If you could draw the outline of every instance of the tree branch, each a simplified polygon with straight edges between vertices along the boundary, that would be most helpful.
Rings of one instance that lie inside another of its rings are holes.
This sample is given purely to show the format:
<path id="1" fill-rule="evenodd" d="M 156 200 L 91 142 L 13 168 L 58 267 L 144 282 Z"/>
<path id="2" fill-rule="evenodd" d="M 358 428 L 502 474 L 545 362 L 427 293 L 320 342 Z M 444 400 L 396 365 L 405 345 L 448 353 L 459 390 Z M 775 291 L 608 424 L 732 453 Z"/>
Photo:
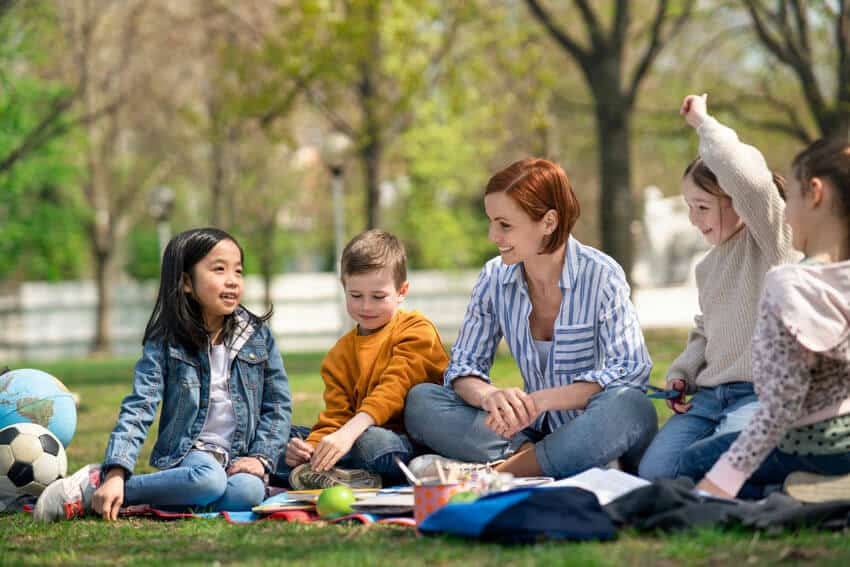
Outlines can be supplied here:
<path id="1" fill-rule="evenodd" d="M 691 14 L 695 0 L 688 0 L 683 9 L 673 23 L 670 34 L 666 37 L 662 37 L 664 24 L 668 17 L 667 11 L 668 5 L 668 0 L 658 0 L 657 7 L 651 30 L 649 42 L 635 69 L 626 94 L 630 105 L 634 102 L 640 84 L 663 46 L 680 31 Z"/>
<path id="2" fill-rule="evenodd" d="M 586 66 L 589 62 L 591 55 L 588 51 L 584 49 L 565 32 L 556 26 L 552 17 L 542 6 L 537 0 L 525 0 L 534 17 L 541 23 L 551 36 L 558 43 L 574 57 L 582 66 Z"/>
<path id="3" fill-rule="evenodd" d="M 599 21 L 592 9 L 586 0 L 573 0 L 575 5 L 577 6 L 587 27 L 591 40 L 592 45 L 596 48 L 595 51 L 602 51 L 614 46 L 609 46 L 608 39 L 606 38 Z"/>

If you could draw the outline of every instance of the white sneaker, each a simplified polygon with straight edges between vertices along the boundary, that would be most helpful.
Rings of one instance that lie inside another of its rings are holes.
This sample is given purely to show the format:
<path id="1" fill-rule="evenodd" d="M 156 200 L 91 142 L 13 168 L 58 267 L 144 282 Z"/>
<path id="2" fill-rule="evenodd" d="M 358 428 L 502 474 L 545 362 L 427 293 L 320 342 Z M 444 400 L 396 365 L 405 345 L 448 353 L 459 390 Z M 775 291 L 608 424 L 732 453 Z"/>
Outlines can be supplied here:
<path id="1" fill-rule="evenodd" d="M 70 519 L 83 516 L 92 511 L 92 498 L 94 491 L 101 485 L 101 465 L 86 465 L 68 478 L 59 479 L 50 484 L 42 493 L 37 500 L 33 513 L 36 520 L 43 522 L 49 522 L 61 519 Z"/>

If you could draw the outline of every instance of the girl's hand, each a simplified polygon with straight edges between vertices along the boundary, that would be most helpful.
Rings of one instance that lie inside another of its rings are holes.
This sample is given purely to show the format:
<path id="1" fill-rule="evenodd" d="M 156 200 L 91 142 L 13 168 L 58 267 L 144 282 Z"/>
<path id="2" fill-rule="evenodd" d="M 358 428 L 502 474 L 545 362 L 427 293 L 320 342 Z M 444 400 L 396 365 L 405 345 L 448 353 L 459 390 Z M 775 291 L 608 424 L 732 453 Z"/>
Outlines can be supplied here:
<path id="1" fill-rule="evenodd" d="M 694 128 L 698 128 L 708 116 L 707 107 L 707 93 L 700 95 L 687 95 L 684 99 L 680 109 L 680 114 L 685 117 L 688 124 Z"/>
<path id="2" fill-rule="evenodd" d="M 668 382 L 668 388 L 681 392 L 681 395 L 677 398 L 665 400 L 667 405 L 672 411 L 678 414 L 685 413 L 690 410 L 693 404 L 691 403 L 686 403 L 685 393 L 686 389 L 686 382 L 682 379 L 678 378 Z"/>
<path id="3" fill-rule="evenodd" d="M 719 497 L 730 499 L 734 499 L 735 495 L 729 493 L 717 485 L 707 478 L 704 478 L 696 485 L 695 490 L 703 491 Z"/>
<path id="4" fill-rule="evenodd" d="M 99 488 L 97 488 L 92 497 L 92 506 L 94 511 L 106 520 L 117 520 L 119 511 L 124 499 L 124 470 L 119 467 L 112 467 L 108 471 L 103 482 Z"/>
<path id="5" fill-rule="evenodd" d="M 311 468 L 315 471 L 324 471 L 331 468 L 344 456 L 348 453 L 356 439 L 349 436 L 343 430 L 339 430 L 326 436 L 320 441 L 313 454 L 311 460 Z"/>
<path id="6" fill-rule="evenodd" d="M 313 454 L 314 450 L 313 446 L 302 439 L 293 437 L 288 442 L 285 454 L 285 462 L 289 467 L 294 467 L 310 460 Z"/>
<path id="7" fill-rule="evenodd" d="M 488 427 L 504 438 L 508 438 L 528 425 L 536 418 L 539 413 L 533 398 L 523 390 L 518 388 L 506 388 L 492 391 L 483 398 L 481 407 L 490 414 L 484 422 Z"/>
<path id="8" fill-rule="evenodd" d="M 247 473 L 258 477 L 263 480 L 265 476 L 265 469 L 262 463 L 258 458 L 250 456 L 240 458 L 230 465 L 227 471 L 227 475 L 231 476 L 238 473 Z"/>

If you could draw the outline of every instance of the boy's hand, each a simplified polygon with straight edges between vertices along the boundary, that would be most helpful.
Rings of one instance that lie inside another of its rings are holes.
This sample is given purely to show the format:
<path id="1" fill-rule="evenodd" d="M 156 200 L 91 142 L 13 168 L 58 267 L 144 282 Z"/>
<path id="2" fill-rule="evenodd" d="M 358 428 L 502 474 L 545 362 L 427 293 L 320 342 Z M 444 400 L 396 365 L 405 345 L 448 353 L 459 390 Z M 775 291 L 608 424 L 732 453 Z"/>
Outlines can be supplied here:
<path id="1" fill-rule="evenodd" d="M 92 507 L 95 512 L 100 515 L 106 520 L 117 520 L 119 511 L 124 499 L 124 470 L 119 467 L 114 467 L 109 469 L 102 484 L 94 493 L 92 497 Z"/>
<path id="2" fill-rule="evenodd" d="M 311 468 L 315 471 L 324 471 L 331 468 L 345 455 L 349 452 L 356 438 L 352 438 L 342 429 L 326 436 L 320 441 L 313 454 L 311 460 Z"/>
<path id="3" fill-rule="evenodd" d="M 258 477 L 263 480 L 265 476 L 265 469 L 262 463 L 258 458 L 250 456 L 241 457 L 227 468 L 227 475 L 231 476 L 238 473 L 247 473 Z"/>
<path id="4" fill-rule="evenodd" d="M 285 454 L 285 462 L 288 466 L 293 467 L 297 466 L 310 460 L 313 454 L 314 450 L 313 446 L 300 438 L 293 437 L 288 442 Z"/>
<path id="5" fill-rule="evenodd" d="M 708 116 L 707 107 L 707 93 L 700 95 L 687 95 L 684 99 L 680 109 L 680 114 L 685 117 L 688 124 L 694 128 L 698 128 Z"/>
<path id="6" fill-rule="evenodd" d="M 690 410 L 693 404 L 691 403 L 686 403 L 685 395 L 686 389 L 686 382 L 682 379 L 678 378 L 667 382 L 668 388 L 681 392 L 681 395 L 677 398 L 665 400 L 667 405 L 672 411 L 678 414 L 686 413 Z"/>

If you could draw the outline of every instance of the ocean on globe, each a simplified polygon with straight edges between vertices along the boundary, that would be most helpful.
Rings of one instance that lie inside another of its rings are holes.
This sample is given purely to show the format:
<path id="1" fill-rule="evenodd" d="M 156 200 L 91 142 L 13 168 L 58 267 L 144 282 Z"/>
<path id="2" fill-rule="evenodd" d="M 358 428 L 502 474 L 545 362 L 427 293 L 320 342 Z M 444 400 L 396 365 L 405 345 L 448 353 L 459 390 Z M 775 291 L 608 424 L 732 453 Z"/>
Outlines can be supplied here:
<path id="1" fill-rule="evenodd" d="M 0 374 L 0 429 L 16 423 L 35 423 L 46 428 L 56 436 L 66 449 L 71 441 L 75 431 L 77 418 L 75 402 L 72 395 L 60 381 L 48 373 L 35 369 L 16 369 Z"/>

